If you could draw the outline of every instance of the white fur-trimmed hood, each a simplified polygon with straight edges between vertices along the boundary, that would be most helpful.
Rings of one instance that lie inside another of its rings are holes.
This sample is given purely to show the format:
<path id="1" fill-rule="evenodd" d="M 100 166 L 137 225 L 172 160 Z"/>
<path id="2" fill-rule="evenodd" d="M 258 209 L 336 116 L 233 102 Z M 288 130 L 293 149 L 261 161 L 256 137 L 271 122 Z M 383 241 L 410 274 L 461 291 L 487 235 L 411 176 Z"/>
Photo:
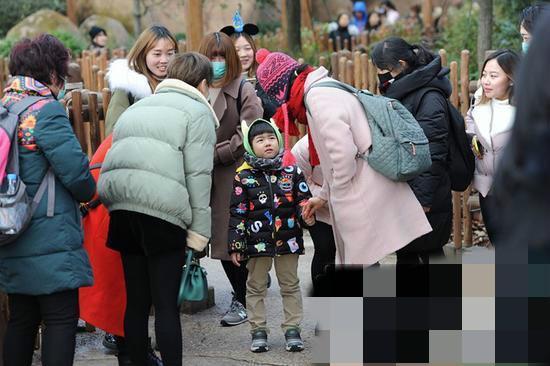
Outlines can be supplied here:
<path id="1" fill-rule="evenodd" d="M 146 76 L 131 69 L 128 65 L 128 59 L 118 59 L 111 62 L 107 74 L 107 78 L 109 87 L 113 92 L 116 90 L 123 90 L 132 94 L 138 100 L 151 95 L 152 91 Z"/>

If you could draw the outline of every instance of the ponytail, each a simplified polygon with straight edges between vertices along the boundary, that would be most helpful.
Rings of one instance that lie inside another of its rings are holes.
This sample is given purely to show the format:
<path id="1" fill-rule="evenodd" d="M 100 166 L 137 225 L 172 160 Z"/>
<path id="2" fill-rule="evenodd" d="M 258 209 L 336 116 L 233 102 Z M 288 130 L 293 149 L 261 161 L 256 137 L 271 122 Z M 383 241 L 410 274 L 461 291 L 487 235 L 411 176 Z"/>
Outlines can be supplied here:
<path id="1" fill-rule="evenodd" d="M 399 59 L 407 62 L 408 68 L 405 72 L 410 72 L 419 67 L 429 64 L 436 57 L 428 49 L 421 45 L 411 45 L 403 39 L 398 37 L 390 37 L 375 45 L 371 55 L 374 65 L 380 69 L 387 70 L 392 70 L 399 67 Z"/>

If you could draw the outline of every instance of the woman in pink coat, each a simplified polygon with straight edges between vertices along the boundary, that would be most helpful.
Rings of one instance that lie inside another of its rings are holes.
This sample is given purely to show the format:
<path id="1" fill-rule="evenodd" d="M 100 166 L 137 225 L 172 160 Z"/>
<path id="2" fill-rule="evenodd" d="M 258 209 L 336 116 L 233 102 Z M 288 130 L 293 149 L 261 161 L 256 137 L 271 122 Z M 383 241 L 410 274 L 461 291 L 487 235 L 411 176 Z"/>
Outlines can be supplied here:
<path id="1" fill-rule="evenodd" d="M 336 245 L 336 264 L 372 264 L 403 247 L 416 238 L 429 232 L 431 228 L 420 204 L 406 183 L 392 181 L 372 169 L 364 159 L 356 158 L 357 154 L 366 152 L 371 145 L 371 134 L 364 111 L 359 101 L 353 95 L 338 89 L 322 87 L 315 88 L 308 92 L 305 100 L 309 109 L 307 115 L 304 103 L 304 94 L 316 82 L 331 80 L 325 67 L 314 69 L 307 65 L 300 65 L 288 55 L 263 49 L 256 54 L 259 65 L 257 72 L 258 81 L 264 90 L 281 105 L 273 117 L 279 127 L 285 130 L 285 134 L 297 135 L 298 130 L 293 120 L 308 125 L 310 161 L 312 166 L 321 165 L 324 183 L 318 197 L 311 200 L 304 213 L 309 214 L 326 204 L 330 210 Z M 290 154 L 286 154 L 287 159 L 291 158 Z"/>

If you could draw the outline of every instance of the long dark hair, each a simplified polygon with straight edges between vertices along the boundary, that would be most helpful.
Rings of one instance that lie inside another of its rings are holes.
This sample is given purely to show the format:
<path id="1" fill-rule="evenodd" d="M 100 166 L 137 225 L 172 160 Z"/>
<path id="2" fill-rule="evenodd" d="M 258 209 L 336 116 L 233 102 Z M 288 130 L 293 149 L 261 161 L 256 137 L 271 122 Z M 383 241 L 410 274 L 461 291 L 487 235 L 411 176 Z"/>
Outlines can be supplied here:
<path id="1" fill-rule="evenodd" d="M 403 39 L 398 37 L 390 37 L 375 45 L 371 55 L 372 61 L 377 68 L 391 71 L 400 67 L 399 60 L 405 61 L 408 65 L 405 71 L 407 73 L 427 64 L 434 60 L 435 55 L 423 46 L 421 45 L 411 45 Z"/>
<path id="2" fill-rule="evenodd" d="M 518 75 L 517 112 L 511 138 L 502 159 L 495 178 L 494 191 L 502 217 L 499 236 L 503 244 L 524 248 L 545 254 L 545 263 L 550 257 L 550 231 L 546 228 L 550 218 L 548 207 L 550 200 L 550 145 L 550 92 L 550 74 L 548 70 L 548 60 L 550 60 L 550 42 L 546 39 L 550 29 L 550 15 L 546 15 L 536 26 L 529 50 L 522 62 Z M 529 262 L 534 261 L 529 254 Z"/>
<path id="3" fill-rule="evenodd" d="M 519 56 L 514 51 L 507 49 L 502 49 L 504 50 L 499 50 L 492 53 L 486 58 L 484 62 L 481 71 L 481 75 L 485 69 L 487 63 L 492 60 L 496 60 L 498 64 L 503 71 L 511 82 L 511 83 L 508 89 L 508 99 L 512 102 L 514 94 L 514 85 L 516 68 L 519 63 Z M 483 94 L 479 103 L 484 104 L 490 102 L 483 92 Z"/>

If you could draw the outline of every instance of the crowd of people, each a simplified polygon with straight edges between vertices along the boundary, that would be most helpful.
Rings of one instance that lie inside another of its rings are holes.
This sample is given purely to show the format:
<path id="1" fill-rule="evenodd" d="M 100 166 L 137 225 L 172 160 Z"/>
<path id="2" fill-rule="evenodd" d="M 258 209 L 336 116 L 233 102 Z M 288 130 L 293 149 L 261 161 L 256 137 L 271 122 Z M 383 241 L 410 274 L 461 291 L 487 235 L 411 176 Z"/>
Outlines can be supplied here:
<path id="1" fill-rule="evenodd" d="M 44 176 L 52 172 L 44 199 L 40 200 L 27 229 L 12 243 L 0 247 L 0 289 L 9 295 L 10 314 L 3 354 L 4 366 L 30 366 L 38 327 L 43 322 L 42 364 L 62 366 L 73 365 L 77 324 L 79 317 L 106 331 L 104 345 L 116 349 L 120 365 L 182 365 L 182 332 L 177 301 L 186 251 L 219 260 L 234 293 L 230 307 L 219 323 L 223 326 L 250 325 L 252 353 L 269 351 L 265 298 L 271 279 L 268 272 L 274 265 L 284 309 L 283 329 L 286 351 L 298 352 L 304 349 L 300 331 L 303 309 L 298 270 L 299 256 L 304 253 L 303 228 L 310 232 L 315 249 L 310 273 L 314 292 L 322 292 L 320 279 L 334 266 L 377 266 L 388 254 L 397 253 L 397 265 L 419 266 L 444 258 L 443 246 L 449 241 L 452 221 L 450 158 L 451 112 L 448 101 L 452 88 L 440 58 L 426 48 L 392 36 L 375 45 L 370 55 L 378 74 L 380 94 L 400 102 L 421 127 L 429 147 L 430 168 L 405 181 L 392 180 L 370 165 L 368 155 L 375 141 L 369 111 L 352 92 L 332 87 L 331 70 L 300 63 L 287 54 L 256 48 L 253 37 L 260 31 L 256 25 L 243 22 L 237 11 L 232 24 L 204 37 L 197 52 L 179 52 L 176 39 L 166 27 L 154 25 L 142 32 L 126 58 L 112 61 L 106 78 L 113 93 L 105 119 L 107 136 L 90 162 L 83 153 L 62 104 L 70 54 L 63 44 L 50 34 L 20 41 L 11 50 L 9 70 L 12 76 L 1 102 L 10 111 L 30 97 L 38 97 L 20 113 L 16 140 L 19 164 L 17 179 L 26 185 L 29 196 L 36 196 Z M 475 160 L 474 187 L 479 193 L 484 221 L 493 245 L 509 239 L 506 212 L 520 206 L 499 201 L 508 178 L 518 187 L 548 184 L 548 162 L 534 148 L 548 149 L 542 138 L 532 145 L 528 136 L 535 132 L 547 136 L 550 96 L 526 69 L 541 70 L 549 48 L 541 35 L 549 30 L 548 8 L 538 5 L 525 9 L 520 22 L 524 60 L 513 50 L 498 50 L 487 57 L 480 71 L 480 89 L 466 117 L 466 130 Z M 350 32 L 352 26 L 365 30 L 371 22 L 363 2 L 355 2 L 353 17 L 339 15 L 337 32 Z M 147 320 L 154 307 L 156 340 L 162 361 L 150 345 Z M 107 33 L 97 26 L 89 30 L 94 49 L 105 47 Z M 386 23 L 400 18 L 391 1 L 382 3 Z M 290 147 L 290 136 L 299 136 L 299 124 L 307 126 L 308 134 Z M 14 173 L 4 163 L 0 174 Z M 543 16 L 538 32 L 531 34 Z"/>

